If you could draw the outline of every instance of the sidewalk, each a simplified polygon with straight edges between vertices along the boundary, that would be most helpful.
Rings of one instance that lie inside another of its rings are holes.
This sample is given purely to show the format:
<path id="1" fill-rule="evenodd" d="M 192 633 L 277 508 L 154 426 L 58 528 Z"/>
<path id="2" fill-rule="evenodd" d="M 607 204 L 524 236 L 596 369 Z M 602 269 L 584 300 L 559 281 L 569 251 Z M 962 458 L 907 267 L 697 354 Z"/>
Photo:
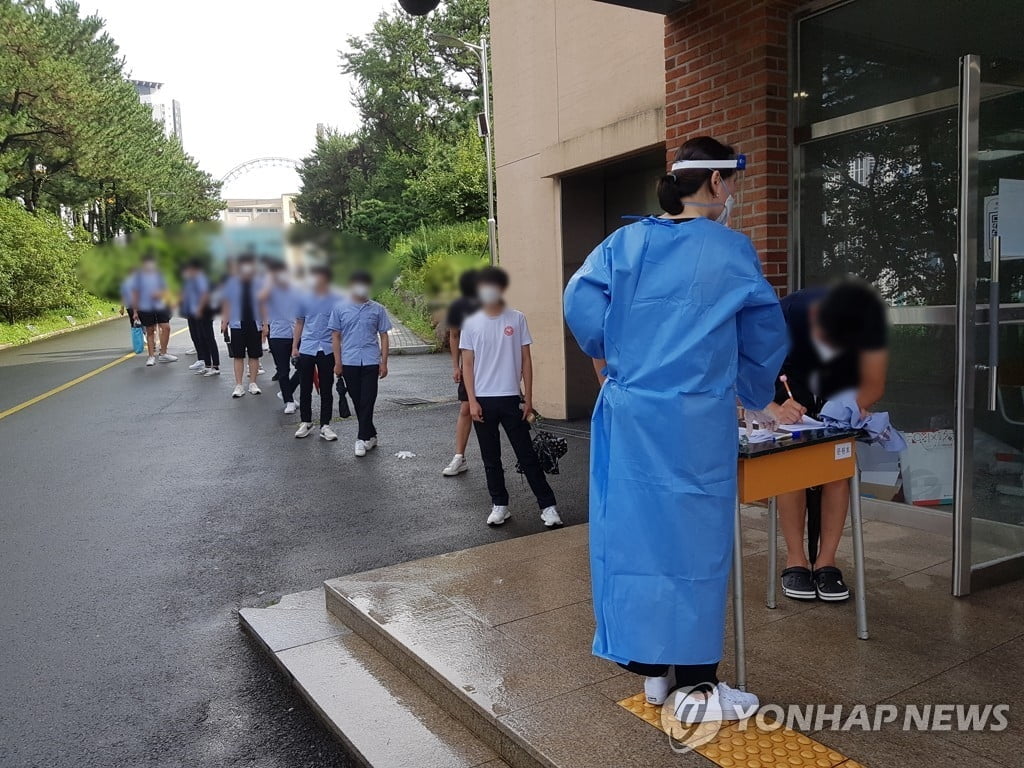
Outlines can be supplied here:
<path id="1" fill-rule="evenodd" d="M 421 339 L 398 320 L 389 312 L 392 328 L 388 333 L 391 354 L 403 355 L 422 354 L 429 354 L 434 352 L 434 346 Z"/>

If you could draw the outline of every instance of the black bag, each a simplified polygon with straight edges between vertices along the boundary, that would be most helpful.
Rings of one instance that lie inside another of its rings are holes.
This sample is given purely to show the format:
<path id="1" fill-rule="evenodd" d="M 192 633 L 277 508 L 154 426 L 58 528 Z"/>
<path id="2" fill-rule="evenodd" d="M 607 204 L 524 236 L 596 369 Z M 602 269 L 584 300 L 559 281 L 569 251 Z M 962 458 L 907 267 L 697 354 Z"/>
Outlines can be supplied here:
<path id="1" fill-rule="evenodd" d="M 531 442 L 542 469 L 546 474 L 555 475 L 559 474 L 559 459 L 565 456 L 568 450 L 567 440 L 549 432 L 538 429 Z M 516 471 L 523 474 L 523 470 L 517 461 Z"/>

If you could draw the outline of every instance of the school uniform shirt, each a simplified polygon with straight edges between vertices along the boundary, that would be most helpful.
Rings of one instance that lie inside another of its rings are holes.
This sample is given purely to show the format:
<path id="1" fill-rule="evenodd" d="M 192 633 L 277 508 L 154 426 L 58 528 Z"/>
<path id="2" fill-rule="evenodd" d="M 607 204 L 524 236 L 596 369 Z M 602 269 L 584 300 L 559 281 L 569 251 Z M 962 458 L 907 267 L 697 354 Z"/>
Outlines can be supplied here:
<path id="1" fill-rule="evenodd" d="M 222 300 L 229 302 L 230 317 L 228 319 L 230 329 L 242 329 L 243 319 L 248 324 L 254 323 L 258 326 L 262 325 L 262 320 L 258 298 L 261 288 L 261 281 L 255 277 L 245 281 L 234 275 L 229 277 L 224 286 Z"/>
<path id="2" fill-rule="evenodd" d="M 460 349 L 472 351 L 474 355 L 474 387 L 476 397 L 520 396 L 520 383 L 522 376 L 522 347 L 533 344 L 525 316 L 517 310 L 505 309 L 501 314 L 490 318 L 483 309 L 465 319 L 460 336 Z"/>
<path id="3" fill-rule="evenodd" d="M 294 335 L 294 328 L 299 306 L 299 295 L 297 290 L 291 286 L 275 284 L 270 289 L 266 303 L 267 321 L 270 327 L 269 332 L 269 338 L 276 339 L 292 339 Z"/>
<path id="4" fill-rule="evenodd" d="M 316 356 L 320 352 L 327 354 L 332 354 L 332 335 L 329 325 L 331 315 L 341 298 L 335 291 L 329 290 L 326 294 L 320 295 L 309 293 L 302 296 L 299 300 L 296 318 L 304 322 L 299 348 L 300 354 Z"/>
<path id="5" fill-rule="evenodd" d="M 138 292 L 138 306 L 132 309 L 143 312 L 153 312 L 166 309 L 166 303 L 161 299 L 155 298 L 154 294 L 166 292 L 166 283 L 161 273 L 157 271 L 138 270 L 135 274 L 133 281 L 132 290 Z"/>
<path id="6" fill-rule="evenodd" d="M 120 288 L 120 292 L 122 304 L 125 308 L 130 308 L 132 307 L 135 273 L 132 273 L 122 281 Z"/>
<path id="7" fill-rule="evenodd" d="M 341 332 L 343 366 L 366 366 L 379 365 L 381 361 L 381 353 L 379 334 L 389 331 L 392 327 L 387 311 L 382 305 L 372 300 L 362 302 L 346 301 L 337 305 L 332 314 L 329 326 L 331 331 Z"/>
<path id="8" fill-rule="evenodd" d="M 194 317 L 198 316 L 200 310 L 199 301 L 204 294 L 208 293 L 209 285 L 206 275 L 198 274 L 196 276 L 186 279 L 183 284 L 180 311 L 183 317 Z"/>

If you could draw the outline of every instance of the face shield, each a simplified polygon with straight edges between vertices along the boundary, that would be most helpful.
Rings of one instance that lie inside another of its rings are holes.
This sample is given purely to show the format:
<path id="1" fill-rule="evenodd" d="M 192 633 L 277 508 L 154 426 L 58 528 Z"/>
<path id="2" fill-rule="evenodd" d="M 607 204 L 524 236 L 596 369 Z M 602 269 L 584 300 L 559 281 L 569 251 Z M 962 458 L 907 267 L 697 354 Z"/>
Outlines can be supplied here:
<path id="1" fill-rule="evenodd" d="M 683 160 L 675 162 L 670 169 L 674 172 L 682 170 L 699 169 L 718 171 L 721 177 L 721 184 L 725 196 L 721 203 L 703 203 L 689 202 L 688 205 L 699 207 L 718 208 L 718 212 L 714 217 L 717 221 L 734 229 L 741 229 L 740 216 L 743 180 L 746 167 L 746 155 L 740 154 L 733 159 L 725 160 Z"/>

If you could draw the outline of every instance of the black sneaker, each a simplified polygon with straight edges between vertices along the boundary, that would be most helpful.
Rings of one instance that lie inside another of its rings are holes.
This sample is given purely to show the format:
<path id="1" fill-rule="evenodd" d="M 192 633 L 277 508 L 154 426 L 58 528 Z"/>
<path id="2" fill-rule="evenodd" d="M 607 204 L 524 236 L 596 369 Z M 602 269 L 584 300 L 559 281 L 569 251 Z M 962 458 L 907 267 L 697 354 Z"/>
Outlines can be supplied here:
<path id="1" fill-rule="evenodd" d="M 850 592 L 843 579 L 842 571 L 833 566 L 827 566 L 816 570 L 813 574 L 814 584 L 819 598 L 826 601 L 844 601 L 850 598 Z"/>
<path id="2" fill-rule="evenodd" d="M 818 596 L 813 579 L 811 570 L 805 567 L 796 566 L 787 568 L 782 571 L 782 591 L 785 596 L 797 600 L 814 600 Z"/>

